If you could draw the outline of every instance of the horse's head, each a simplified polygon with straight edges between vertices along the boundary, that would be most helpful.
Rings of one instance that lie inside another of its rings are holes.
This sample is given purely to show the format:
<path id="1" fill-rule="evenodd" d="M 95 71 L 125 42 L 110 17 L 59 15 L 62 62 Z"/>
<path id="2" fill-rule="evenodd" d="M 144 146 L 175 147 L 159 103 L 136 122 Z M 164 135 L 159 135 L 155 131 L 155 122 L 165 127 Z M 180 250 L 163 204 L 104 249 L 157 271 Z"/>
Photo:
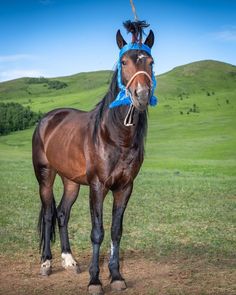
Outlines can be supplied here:
<path id="1" fill-rule="evenodd" d="M 119 62 L 118 67 L 118 75 L 120 75 L 120 79 L 122 86 L 124 86 L 132 101 L 133 106 L 140 111 L 144 111 L 147 107 L 153 94 L 155 86 L 155 80 L 153 72 L 153 65 L 154 61 L 151 55 L 151 48 L 154 43 L 154 35 L 151 29 L 144 43 L 140 43 L 134 42 L 127 44 L 121 34 L 119 29 L 116 36 L 117 43 L 120 50 Z"/>

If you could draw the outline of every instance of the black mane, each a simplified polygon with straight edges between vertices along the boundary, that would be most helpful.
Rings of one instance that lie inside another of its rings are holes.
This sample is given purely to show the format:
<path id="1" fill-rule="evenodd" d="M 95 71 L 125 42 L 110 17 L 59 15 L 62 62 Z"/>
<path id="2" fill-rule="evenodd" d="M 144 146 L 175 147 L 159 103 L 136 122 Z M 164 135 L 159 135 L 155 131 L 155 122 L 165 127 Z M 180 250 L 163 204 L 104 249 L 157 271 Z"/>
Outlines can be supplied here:
<path id="1" fill-rule="evenodd" d="M 110 86 L 108 91 L 102 100 L 96 105 L 94 109 L 95 115 L 95 123 L 93 135 L 93 140 L 95 144 L 97 138 L 97 134 L 99 129 L 105 113 L 108 109 L 110 113 L 108 117 L 107 124 L 119 127 L 120 119 L 119 115 L 121 112 L 128 113 L 128 106 L 121 106 L 110 109 L 109 108 L 109 104 L 114 100 L 119 92 L 119 89 L 117 81 L 118 70 L 116 69 L 113 74 Z M 141 112 L 135 110 L 138 114 L 139 117 L 137 126 L 136 127 L 136 131 L 135 140 L 134 144 L 140 145 L 144 147 L 144 141 L 146 137 L 147 131 L 147 111 Z M 122 123 L 122 128 L 124 128 L 123 121 Z"/>
<path id="2" fill-rule="evenodd" d="M 96 112 L 95 117 L 95 121 L 94 132 L 93 136 L 95 142 L 96 140 L 97 132 L 103 118 L 105 111 L 109 108 L 109 104 L 115 99 L 119 91 L 118 85 L 117 84 L 117 80 L 118 70 L 116 69 L 113 74 L 111 82 L 108 91 L 104 97 L 101 101 L 96 104 L 94 111 Z M 113 109 L 110 109 L 111 113 L 113 113 Z"/>

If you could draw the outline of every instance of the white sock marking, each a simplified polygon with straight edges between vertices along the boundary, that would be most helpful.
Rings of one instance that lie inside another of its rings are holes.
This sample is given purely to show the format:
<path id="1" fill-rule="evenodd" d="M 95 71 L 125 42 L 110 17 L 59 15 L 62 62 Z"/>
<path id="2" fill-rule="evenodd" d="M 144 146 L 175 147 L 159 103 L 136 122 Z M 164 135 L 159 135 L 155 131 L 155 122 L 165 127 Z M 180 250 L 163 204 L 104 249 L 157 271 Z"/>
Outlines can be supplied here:
<path id="1" fill-rule="evenodd" d="M 46 268 L 50 268 L 51 264 L 51 261 L 49 260 L 47 260 L 41 264 L 41 267 Z"/>
<path id="2" fill-rule="evenodd" d="M 114 253 L 114 247 L 112 241 L 111 243 L 111 259 L 113 257 Z"/>
<path id="3" fill-rule="evenodd" d="M 73 254 L 67 253 L 62 253 L 61 258 L 62 256 L 62 265 L 64 268 L 71 267 L 75 267 L 77 264 L 72 255 Z"/>

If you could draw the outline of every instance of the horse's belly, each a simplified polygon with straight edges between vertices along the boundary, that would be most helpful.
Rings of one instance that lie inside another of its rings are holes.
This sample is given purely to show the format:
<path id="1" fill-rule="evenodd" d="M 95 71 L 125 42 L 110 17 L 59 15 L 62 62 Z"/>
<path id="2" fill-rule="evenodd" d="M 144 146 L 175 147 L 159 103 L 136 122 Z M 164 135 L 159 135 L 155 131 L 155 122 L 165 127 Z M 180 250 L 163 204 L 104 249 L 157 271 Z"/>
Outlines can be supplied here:
<path id="1" fill-rule="evenodd" d="M 58 173 L 58 174 L 76 182 L 82 184 L 88 184 L 86 169 L 86 162 L 83 153 L 79 151 L 78 146 L 76 149 L 72 147 L 71 146 L 69 150 L 65 145 L 64 147 L 62 143 L 60 146 L 59 144 L 57 149 L 55 149 L 55 145 L 57 144 L 54 140 L 53 142 L 48 144 L 46 154 L 48 160 L 50 164 Z M 57 150 L 57 152 L 54 151 Z"/>

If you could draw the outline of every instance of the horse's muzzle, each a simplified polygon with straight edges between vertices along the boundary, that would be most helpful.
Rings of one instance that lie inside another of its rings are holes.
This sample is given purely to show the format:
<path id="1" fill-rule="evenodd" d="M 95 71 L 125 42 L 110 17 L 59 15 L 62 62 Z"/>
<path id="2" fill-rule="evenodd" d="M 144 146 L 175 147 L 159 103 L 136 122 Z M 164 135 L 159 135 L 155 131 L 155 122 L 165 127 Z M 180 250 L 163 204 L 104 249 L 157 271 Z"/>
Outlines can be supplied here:
<path id="1" fill-rule="evenodd" d="M 141 86 L 139 83 L 138 86 L 133 92 L 133 96 L 132 94 L 133 100 L 133 104 L 137 110 L 138 109 L 139 111 L 143 111 L 147 108 L 150 97 L 150 90 L 149 88 L 145 86 Z"/>

